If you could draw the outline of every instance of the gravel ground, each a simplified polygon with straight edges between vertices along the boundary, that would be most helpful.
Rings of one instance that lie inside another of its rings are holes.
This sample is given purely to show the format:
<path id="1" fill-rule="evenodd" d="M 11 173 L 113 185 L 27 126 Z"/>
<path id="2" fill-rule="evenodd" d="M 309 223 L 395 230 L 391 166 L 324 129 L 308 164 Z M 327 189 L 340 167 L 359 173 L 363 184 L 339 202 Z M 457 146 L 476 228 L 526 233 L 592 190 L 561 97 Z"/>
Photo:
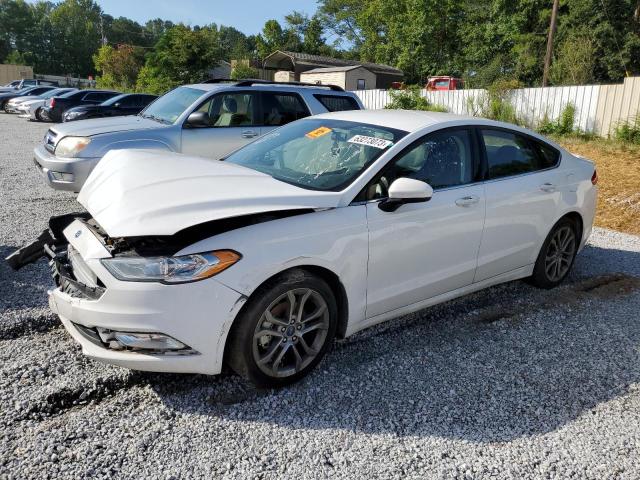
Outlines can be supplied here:
<path id="1" fill-rule="evenodd" d="M 337 344 L 313 375 L 295 386 L 277 391 L 257 391 L 234 376 L 161 375 L 133 372 L 87 360 L 46 307 L 46 290 L 51 283 L 44 261 L 16 274 L 0 263 L 0 478 L 326 478 L 640 478 L 640 421 L 640 238 L 597 228 L 565 286 L 552 291 L 537 290 L 520 281 L 506 284 L 372 328 Z M 32 163 L 31 152 L 48 127 L 0 113 L 0 253 L 3 257 L 41 231 L 50 215 L 79 210 L 73 196 L 46 189 Z"/>

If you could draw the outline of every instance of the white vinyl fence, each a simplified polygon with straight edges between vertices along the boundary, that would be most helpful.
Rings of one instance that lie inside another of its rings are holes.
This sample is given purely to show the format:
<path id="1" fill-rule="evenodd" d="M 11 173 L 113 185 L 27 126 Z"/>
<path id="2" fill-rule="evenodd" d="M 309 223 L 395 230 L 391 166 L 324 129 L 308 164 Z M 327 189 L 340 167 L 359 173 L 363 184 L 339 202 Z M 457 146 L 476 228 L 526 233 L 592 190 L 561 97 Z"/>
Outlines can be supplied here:
<path id="1" fill-rule="evenodd" d="M 611 135 L 618 123 L 626 121 L 633 121 L 640 112 L 640 77 L 627 77 L 623 84 L 611 85 L 595 85 L 517 89 L 510 92 L 509 98 L 516 111 L 516 116 L 528 127 L 535 128 L 545 120 L 556 120 L 569 103 L 575 107 L 574 127 L 583 131 L 603 136 Z M 432 91 L 422 90 L 422 96 L 426 97 L 430 103 L 443 106 L 451 113 L 476 116 L 481 115 L 481 107 L 487 91 L 480 89 L 450 91 Z M 368 109 L 383 109 L 391 100 L 388 90 L 362 90 L 354 92 Z"/>

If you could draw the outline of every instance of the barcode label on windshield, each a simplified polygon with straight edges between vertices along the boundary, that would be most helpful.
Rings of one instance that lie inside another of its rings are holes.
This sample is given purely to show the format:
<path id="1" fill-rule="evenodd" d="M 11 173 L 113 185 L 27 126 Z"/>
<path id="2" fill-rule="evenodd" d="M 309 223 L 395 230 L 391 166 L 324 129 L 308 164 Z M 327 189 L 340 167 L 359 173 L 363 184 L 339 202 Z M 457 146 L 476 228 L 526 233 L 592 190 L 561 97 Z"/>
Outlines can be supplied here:
<path id="1" fill-rule="evenodd" d="M 394 143 L 392 141 L 380 138 L 361 135 L 357 135 L 349 139 L 348 142 L 368 146 L 374 147 L 380 149 L 384 149 L 388 147 Z"/>

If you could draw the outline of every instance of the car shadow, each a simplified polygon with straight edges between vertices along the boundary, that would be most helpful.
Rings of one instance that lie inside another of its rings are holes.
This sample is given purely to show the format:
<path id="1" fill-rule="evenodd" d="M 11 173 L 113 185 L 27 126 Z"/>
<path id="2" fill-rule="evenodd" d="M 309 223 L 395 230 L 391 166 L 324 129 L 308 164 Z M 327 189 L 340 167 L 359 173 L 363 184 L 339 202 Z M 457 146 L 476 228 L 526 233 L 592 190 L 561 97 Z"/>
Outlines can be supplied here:
<path id="1" fill-rule="evenodd" d="M 335 429 L 396 436 L 437 436 L 484 443 L 506 441 L 553 431 L 582 415 L 590 415 L 600 404 L 626 394 L 630 385 L 640 381 L 640 322 L 636 321 L 640 283 L 640 253 L 589 246 L 578 260 L 574 271 L 564 287 L 548 291 L 536 289 L 521 281 L 504 284 L 373 327 L 337 343 L 313 374 L 298 384 L 279 390 L 257 390 L 232 374 L 217 377 L 149 374 L 145 379 L 169 409 L 195 415 L 265 423 L 287 428 Z"/>

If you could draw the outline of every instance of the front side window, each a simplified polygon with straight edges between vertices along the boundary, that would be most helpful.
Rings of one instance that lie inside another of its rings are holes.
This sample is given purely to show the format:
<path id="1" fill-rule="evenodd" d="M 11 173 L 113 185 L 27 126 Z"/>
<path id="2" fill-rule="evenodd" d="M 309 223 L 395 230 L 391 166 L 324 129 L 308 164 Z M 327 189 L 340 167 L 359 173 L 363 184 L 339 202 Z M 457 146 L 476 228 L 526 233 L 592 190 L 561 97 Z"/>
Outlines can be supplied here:
<path id="1" fill-rule="evenodd" d="M 256 97 L 255 93 L 247 92 L 230 92 L 216 95 L 201 105 L 197 111 L 209 114 L 209 123 L 211 127 L 235 127 L 257 125 L 255 112 L 256 104 Z"/>
<path id="2" fill-rule="evenodd" d="M 535 150 L 532 142 L 527 137 L 510 132 L 501 130 L 492 130 L 482 129 L 481 134 L 484 142 L 488 166 L 488 178 L 493 179 L 522 174 L 532 172 L 541 169 L 538 155 Z"/>
<path id="3" fill-rule="evenodd" d="M 276 179 L 307 189 L 329 191 L 339 191 L 346 187 L 391 146 L 405 136 L 408 132 L 373 125 L 344 121 L 321 119 L 309 119 L 286 125 L 231 154 L 225 161 L 266 173 Z"/>
<path id="4" fill-rule="evenodd" d="M 474 161 L 472 133 L 464 128 L 431 133 L 400 154 L 390 163 L 374 181 L 367 191 L 367 200 L 386 197 L 390 185 L 397 179 L 402 177 L 415 179 L 428 183 L 433 189 L 439 189 L 472 183 L 476 177 L 476 165 Z"/>
<path id="5" fill-rule="evenodd" d="M 262 104 L 263 120 L 262 124 L 268 126 L 281 126 L 296 120 L 307 117 L 310 113 L 298 95 L 281 93 L 262 92 Z"/>
<path id="6" fill-rule="evenodd" d="M 162 96 L 146 108 L 141 114 L 143 117 L 152 119 L 162 123 L 173 124 L 185 110 L 189 107 L 200 97 L 206 92 L 192 87 L 178 87 Z"/>

